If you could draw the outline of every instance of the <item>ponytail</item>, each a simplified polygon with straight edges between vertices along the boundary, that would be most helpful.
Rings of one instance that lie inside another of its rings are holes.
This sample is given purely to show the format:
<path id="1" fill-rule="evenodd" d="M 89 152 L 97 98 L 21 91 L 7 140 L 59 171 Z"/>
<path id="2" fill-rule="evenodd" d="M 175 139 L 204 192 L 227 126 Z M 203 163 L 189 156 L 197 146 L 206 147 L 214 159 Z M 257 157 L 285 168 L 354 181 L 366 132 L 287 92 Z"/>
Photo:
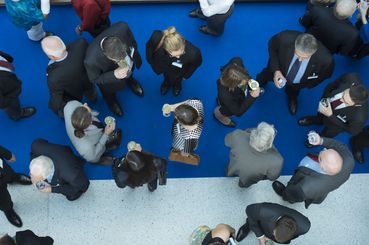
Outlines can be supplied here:
<path id="1" fill-rule="evenodd" d="M 155 52 L 162 47 L 166 50 L 169 51 L 176 51 L 184 48 L 185 42 L 185 41 L 181 34 L 177 32 L 175 27 L 173 26 L 171 26 L 162 32 L 164 34 L 163 35 L 159 43 L 154 52 Z"/>
<path id="2" fill-rule="evenodd" d="M 81 138 L 85 136 L 84 130 L 80 129 L 76 129 L 74 130 L 74 134 L 77 138 Z"/>

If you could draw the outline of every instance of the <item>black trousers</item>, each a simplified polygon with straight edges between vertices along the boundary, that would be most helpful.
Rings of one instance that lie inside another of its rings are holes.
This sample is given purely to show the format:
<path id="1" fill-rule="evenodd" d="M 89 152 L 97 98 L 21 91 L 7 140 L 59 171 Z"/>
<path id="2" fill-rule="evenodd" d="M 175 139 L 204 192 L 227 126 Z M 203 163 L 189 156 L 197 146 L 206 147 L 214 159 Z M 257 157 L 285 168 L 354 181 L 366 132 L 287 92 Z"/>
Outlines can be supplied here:
<path id="1" fill-rule="evenodd" d="M 98 86 L 102 94 L 104 99 L 105 99 L 106 103 L 111 105 L 117 103 L 115 104 L 120 104 L 117 98 L 116 93 L 119 91 L 115 91 L 111 89 L 107 89 L 104 85 L 105 84 L 98 84 Z M 135 82 L 133 77 L 133 73 L 132 73 L 130 77 L 123 80 L 129 85 L 129 83 L 133 83 Z M 133 72 L 133 68 L 132 71 Z"/>
<path id="2" fill-rule="evenodd" d="M 21 113 L 22 111 L 19 99 L 19 97 L 14 97 L 10 102 L 8 106 L 8 107 L 5 108 L 5 110 L 8 116 L 13 120 L 19 120 L 21 117 Z"/>
<path id="3" fill-rule="evenodd" d="M 175 70 L 170 70 L 163 73 L 164 77 L 164 83 L 171 86 L 180 86 L 183 79 L 184 78 L 182 74 L 174 71 Z"/>
<path id="4" fill-rule="evenodd" d="M 207 25 L 209 29 L 210 29 L 214 32 L 219 35 L 223 33 L 224 31 L 225 23 L 228 18 L 232 15 L 234 7 L 234 3 L 227 12 L 228 13 L 222 14 L 218 14 L 208 17 L 204 16 L 201 11 L 201 8 L 199 12 L 199 13 L 203 15 L 202 17 L 207 21 Z"/>
<path id="5" fill-rule="evenodd" d="M 362 151 L 364 147 L 369 147 L 369 126 L 366 126 L 358 135 L 351 137 L 350 141 L 351 143 L 353 152 Z"/>
<path id="6" fill-rule="evenodd" d="M 13 202 L 12 202 L 10 194 L 7 189 L 7 184 L 13 182 L 16 177 L 15 173 L 7 163 L 3 162 L 3 167 L 0 171 L 0 210 L 5 212 L 11 210 L 13 207 Z"/>

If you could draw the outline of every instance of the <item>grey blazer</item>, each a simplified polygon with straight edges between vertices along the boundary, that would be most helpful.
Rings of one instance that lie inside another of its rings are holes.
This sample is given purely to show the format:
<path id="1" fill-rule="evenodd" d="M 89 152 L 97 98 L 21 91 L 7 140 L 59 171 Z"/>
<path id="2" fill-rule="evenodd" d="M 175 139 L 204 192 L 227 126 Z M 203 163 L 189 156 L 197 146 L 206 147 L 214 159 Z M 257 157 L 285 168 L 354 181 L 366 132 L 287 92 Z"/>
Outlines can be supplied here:
<path id="1" fill-rule="evenodd" d="M 273 180 L 277 179 L 280 175 L 284 160 L 274 145 L 268 150 L 264 152 L 258 152 L 249 145 L 251 129 L 242 130 L 238 129 L 226 135 L 225 140 L 225 145 L 231 148 L 229 164 L 227 170 L 227 176 L 239 176 L 239 185 L 242 187 L 249 187 L 253 184 L 257 183 L 258 181 L 266 179 Z"/>
<path id="2" fill-rule="evenodd" d="M 102 155 L 106 149 L 105 145 L 108 139 L 107 135 L 103 133 L 103 130 L 98 128 L 90 129 L 85 129 L 85 136 L 81 138 L 77 138 L 74 134 L 74 128 L 71 122 L 71 118 L 72 114 L 76 108 L 83 104 L 78 101 L 74 100 L 67 103 L 64 108 L 64 115 L 66 130 L 69 137 L 73 145 L 81 156 L 88 162 L 97 163 Z"/>

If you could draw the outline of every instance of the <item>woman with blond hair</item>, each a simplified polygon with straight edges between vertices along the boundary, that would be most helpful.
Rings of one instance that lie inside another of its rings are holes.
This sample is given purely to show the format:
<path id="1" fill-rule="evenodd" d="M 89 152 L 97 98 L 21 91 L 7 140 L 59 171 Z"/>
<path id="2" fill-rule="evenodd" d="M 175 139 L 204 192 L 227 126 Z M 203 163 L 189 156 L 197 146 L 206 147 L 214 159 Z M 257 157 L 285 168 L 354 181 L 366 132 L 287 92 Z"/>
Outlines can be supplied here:
<path id="1" fill-rule="evenodd" d="M 181 34 L 176 31 L 175 27 L 172 26 L 163 31 L 155 30 L 146 45 L 146 59 L 156 74 L 164 74 L 164 80 L 160 89 L 161 95 L 165 95 L 168 91 L 170 86 L 173 86 L 173 92 L 174 96 L 178 96 L 181 90 L 182 84 L 182 80 L 188 79 L 201 64 L 202 62 L 202 58 L 200 50 L 191 43 L 183 38 Z"/>

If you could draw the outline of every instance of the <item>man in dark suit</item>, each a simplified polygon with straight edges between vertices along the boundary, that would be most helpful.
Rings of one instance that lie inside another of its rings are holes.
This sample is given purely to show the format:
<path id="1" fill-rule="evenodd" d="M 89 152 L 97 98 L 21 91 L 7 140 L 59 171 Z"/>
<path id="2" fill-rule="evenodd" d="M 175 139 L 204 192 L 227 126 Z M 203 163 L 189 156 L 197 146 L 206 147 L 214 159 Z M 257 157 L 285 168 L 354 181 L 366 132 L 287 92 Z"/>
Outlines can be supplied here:
<path id="1" fill-rule="evenodd" d="M 273 182 L 273 190 L 286 201 L 291 203 L 300 202 L 305 202 L 306 209 L 312 203 L 319 204 L 323 202 L 327 195 L 347 181 L 354 167 L 354 160 L 350 151 L 346 145 L 341 142 L 334 139 L 321 137 L 315 133 L 316 139 L 315 145 L 323 145 L 324 149 L 318 153 L 310 153 L 302 159 L 294 174 L 286 186 L 278 181 Z"/>
<path id="2" fill-rule="evenodd" d="M 237 241 L 243 240 L 248 234 L 250 230 L 254 232 L 259 241 L 259 245 L 264 245 L 267 240 L 272 240 L 278 243 L 287 244 L 293 239 L 308 232 L 311 225 L 309 219 L 297 211 L 278 204 L 265 202 L 263 203 L 258 203 L 247 206 L 246 211 L 247 217 L 246 222 L 239 230 L 236 237 Z"/>
<path id="3" fill-rule="evenodd" d="M 297 109 L 297 97 L 301 89 L 306 88 L 312 88 L 316 86 L 326 79 L 330 77 L 334 68 L 334 61 L 332 56 L 326 48 L 310 34 L 306 34 L 296 31 L 289 31 L 287 30 L 277 34 L 270 39 L 269 44 L 269 59 L 267 68 L 257 75 L 257 81 L 262 85 L 266 84 L 269 81 L 273 80 L 276 87 L 281 88 L 287 83 L 285 91 L 288 97 L 288 107 L 291 114 L 295 116 Z"/>
<path id="4" fill-rule="evenodd" d="M 68 200 L 71 201 L 78 199 L 84 192 L 86 192 L 89 186 L 89 181 L 83 171 L 84 160 L 74 155 L 70 147 L 62 145 L 53 144 L 41 139 L 36 139 L 31 146 L 31 155 L 30 172 L 32 181 L 41 192 L 50 193 L 59 193 L 65 195 Z"/>
<path id="5" fill-rule="evenodd" d="M 86 51 L 85 65 L 89 79 L 98 85 L 110 109 L 116 116 L 123 116 L 123 111 L 116 97 L 116 92 L 122 89 L 127 82 L 132 91 L 137 95 L 142 97 L 144 93 L 143 89 L 137 80 L 134 78 L 132 73 L 135 67 L 140 68 L 142 60 L 137 47 L 137 43 L 130 29 L 126 23 L 122 22 L 118 22 L 110 27 L 95 38 Z"/>
<path id="6" fill-rule="evenodd" d="M 95 102 L 97 95 L 94 84 L 89 81 L 84 65 L 84 60 L 88 44 L 85 39 L 79 39 L 65 46 L 64 42 L 57 36 L 50 36 L 45 38 L 41 41 L 41 45 L 44 52 L 50 59 L 47 69 L 47 79 L 50 96 L 49 102 L 49 106 L 59 117 L 64 118 L 63 109 L 66 103 L 72 100 L 76 100 L 81 101 L 84 94 L 91 100 Z"/>
<path id="7" fill-rule="evenodd" d="M 48 236 L 44 237 L 40 237 L 36 235 L 30 230 L 24 230 L 26 231 L 21 231 L 17 232 L 14 238 L 11 237 L 7 234 L 2 237 L 0 237 L 0 244 L 3 245 L 51 245 L 55 242 L 54 241 L 51 237 Z"/>
<path id="8" fill-rule="evenodd" d="M 16 161 L 16 158 L 14 154 L 5 148 L 0 146 L 0 210 L 4 212 L 6 217 L 10 223 L 17 227 L 22 227 L 22 221 L 20 217 L 16 214 L 13 208 L 13 203 L 10 194 L 7 189 L 7 184 L 12 183 L 16 183 L 24 185 L 32 185 L 31 181 L 29 177 L 23 174 L 19 174 L 14 172 L 11 167 L 6 163 L 9 162 L 11 163 Z"/>
<path id="9" fill-rule="evenodd" d="M 325 127 L 321 133 L 322 136 L 332 138 L 342 132 L 346 132 L 352 135 L 358 134 L 363 128 L 368 118 L 368 92 L 358 74 L 354 73 L 349 73 L 343 75 L 327 86 L 324 91 L 321 102 L 319 103 L 318 114 L 315 116 L 306 116 L 298 120 L 298 124 L 302 126 L 306 126 L 314 124 L 324 124 Z"/>
<path id="10" fill-rule="evenodd" d="M 14 73 L 15 69 L 12 63 L 13 61 L 13 57 L 1 51 L 0 52 L 0 108 L 5 110 L 9 117 L 13 120 L 17 120 L 29 117 L 36 113 L 36 107 L 27 107 L 21 108 L 19 98 L 21 91 L 21 82 Z"/>
<path id="11" fill-rule="evenodd" d="M 343 55 L 350 56 L 356 53 L 356 50 L 360 42 L 359 32 L 352 24 L 349 19 L 356 10 L 357 6 L 356 1 L 352 0 L 339 0 L 333 8 L 329 8 L 317 5 L 313 5 L 309 10 L 307 10 L 304 16 L 300 18 L 300 23 L 306 28 L 306 32 L 312 34 L 328 48 L 331 53 L 339 53 Z"/>
<path id="12" fill-rule="evenodd" d="M 369 147 L 369 126 L 366 126 L 360 133 L 352 137 L 351 136 L 350 143 L 352 147 L 352 152 L 355 159 L 360 163 L 364 163 L 364 157 L 363 152 L 362 152 L 364 148 Z"/>

